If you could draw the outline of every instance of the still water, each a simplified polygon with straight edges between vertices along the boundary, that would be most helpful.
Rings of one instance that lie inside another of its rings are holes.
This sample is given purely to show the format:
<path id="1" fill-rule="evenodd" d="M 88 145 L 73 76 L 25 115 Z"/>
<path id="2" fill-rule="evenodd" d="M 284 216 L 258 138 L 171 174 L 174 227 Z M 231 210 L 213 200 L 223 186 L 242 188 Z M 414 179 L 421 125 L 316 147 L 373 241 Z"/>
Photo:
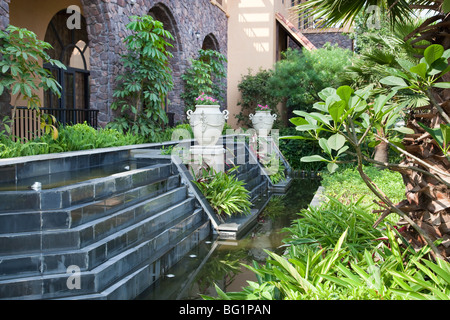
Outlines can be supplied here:
<path id="1" fill-rule="evenodd" d="M 286 235 L 282 229 L 291 226 L 292 221 L 299 218 L 298 213 L 309 205 L 320 184 L 320 180 L 300 179 L 295 179 L 291 187 L 284 196 L 272 195 L 268 204 L 259 217 L 257 225 L 244 237 L 239 240 L 219 240 L 212 238 L 206 240 L 188 254 L 151 287 L 141 294 L 137 299 L 142 300 L 194 300 L 201 299 L 200 294 L 217 296 L 214 286 L 215 283 L 225 292 L 241 291 L 242 287 L 247 286 L 247 281 L 256 281 L 255 275 L 240 264 L 251 265 L 253 261 L 264 263 L 267 256 L 264 250 L 269 250 L 281 254 L 284 249 L 280 248 Z"/>

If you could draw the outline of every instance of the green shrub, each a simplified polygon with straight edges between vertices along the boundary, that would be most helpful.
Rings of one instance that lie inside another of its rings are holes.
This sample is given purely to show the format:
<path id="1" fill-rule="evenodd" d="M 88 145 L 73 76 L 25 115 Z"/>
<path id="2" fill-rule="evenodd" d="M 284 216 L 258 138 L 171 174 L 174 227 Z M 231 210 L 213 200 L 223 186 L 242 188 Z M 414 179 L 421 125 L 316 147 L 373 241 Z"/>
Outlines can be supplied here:
<path id="1" fill-rule="evenodd" d="M 144 142 L 144 138 L 139 136 L 135 136 L 129 133 L 123 134 L 116 130 L 112 129 L 94 129 L 85 123 L 71 126 L 60 127 L 58 138 L 54 140 L 51 134 L 47 134 L 32 141 L 14 141 L 9 137 L 2 135 L 0 138 L 0 158 L 11 158 L 44 154 L 85 150 L 101 148 L 105 148 L 122 146 L 140 144 Z"/>
<path id="2" fill-rule="evenodd" d="M 249 114 L 254 113 L 256 108 L 259 104 L 263 105 L 267 105 L 276 113 L 276 106 L 281 100 L 272 90 L 269 85 L 269 79 L 273 76 L 273 71 L 260 69 L 256 74 L 252 74 L 252 70 L 248 69 L 248 74 L 244 76 L 238 86 L 238 88 L 241 94 L 241 101 L 237 104 L 241 106 L 241 112 L 235 116 L 238 120 L 238 124 L 248 127 L 253 126 L 249 118 Z"/>
<path id="3" fill-rule="evenodd" d="M 309 238 L 299 238 L 292 240 L 286 253 L 282 256 L 266 250 L 269 257 L 264 266 L 254 262 L 252 266 L 245 266 L 256 274 L 257 282 L 249 281 L 249 285 L 240 292 L 225 293 L 216 285 L 218 297 L 202 296 L 205 299 L 250 300 L 365 300 L 448 300 L 450 292 L 450 264 L 442 260 L 433 262 L 428 259 L 430 249 L 426 247 L 417 252 L 392 228 L 388 226 L 383 232 L 366 229 L 362 234 L 363 239 L 370 234 L 374 237 L 383 236 L 372 241 L 358 239 L 357 229 L 365 229 L 365 219 L 371 220 L 367 211 L 364 218 L 355 224 L 349 223 L 347 228 L 341 233 L 340 232 L 347 219 L 354 217 L 353 209 L 365 210 L 357 207 L 342 205 L 344 214 L 338 219 L 331 219 L 337 227 L 334 231 L 329 223 L 324 234 L 317 232 L 306 233 Z M 309 227 L 318 228 L 326 220 L 315 221 L 309 219 L 301 223 L 309 230 Z M 327 205 L 310 213 L 325 215 L 326 208 L 331 208 Z M 339 202 L 334 199 L 333 206 Z M 399 239 L 404 246 L 399 246 Z"/>
<path id="4" fill-rule="evenodd" d="M 219 52 L 214 50 L 205 50 L 201 49 L 198 53 L 199 57 L 196 59 L 191 59 L 191 65 L 181 77 L 184 82 L 184 91 L 181 95 L 181 97 L 185 103 L 185 110 L 194 109 L 196 104 L 195 99 L 203 93 L 208 94 L 219 100 L 219 104 L 224 102 L 225 98 L 225 90 L 223 82 L 226 77 L 226 71 L 225 64 L 227 60 L 225 56 Z"/>
<path id="5" fill-rule="evenodd" d="M 281 60 L 275 65 L 273 74 L 268 81 L 268 85 L 273 95 L 285 100 L 288 111 L 298 110 L 311 111 L 313 105 L 319 98 L 318 93 L 325 88 L 339 84 L 340 79 L 345 67 L 351 64 L 352 52 L 327 44 L 322 48 L 312 51 L 305 50 L 301 51 L 289 49 L 285 52 L 285 58 Z"/>
<path id="6" fill-rule="evenodd" d="M 230 216 L 237 214 L 242 214 L 246 215 L 250 214 L 251 203 L 249 200 L 249 192 L 245 187 L 245 182 L 239 181 L 233 172 L 237 170 L 237 166 L 226 172 L 215 172 L 215 170 L 211 168 L 207 169 L 202 169 L 200 178 L 193 181 L 197 186 L 209 202 L 211 206 L 219 216 L 219 217 L 223 215 Z"/>

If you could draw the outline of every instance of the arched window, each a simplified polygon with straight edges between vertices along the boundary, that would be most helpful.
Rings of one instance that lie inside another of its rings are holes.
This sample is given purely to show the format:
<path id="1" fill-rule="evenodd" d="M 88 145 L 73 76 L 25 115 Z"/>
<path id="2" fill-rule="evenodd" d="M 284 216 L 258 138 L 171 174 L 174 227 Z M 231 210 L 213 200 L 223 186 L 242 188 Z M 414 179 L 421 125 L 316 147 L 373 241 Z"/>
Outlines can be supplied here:
<path id="1" fill-rule="evenodd" d="M 89 87 L 90 65 L 90 54 L 89 43 L 85 19 L 81 15 L 81 29 L 68 28 L 67 23 L 70 16 L 64 9 L 56 14 L 50 22 L 45 37 L 45 41 L 51 44 L 54 48 L 48 51 L 51 58 L 59 60 L 68 68 L 65 70 L 49 65 L 44 65 L 47 69 L 51 71 L 62 87 L 62 93 L 60 98 L 47 91 L 44 96 L 44 108 L 57 109 L 62 110 L 55 114 L 58 121 L 64 124 L 73 123 L 81 123 L 85 121 L 89 121 L 87 113 L 83 111 L 89 109 Z"/>

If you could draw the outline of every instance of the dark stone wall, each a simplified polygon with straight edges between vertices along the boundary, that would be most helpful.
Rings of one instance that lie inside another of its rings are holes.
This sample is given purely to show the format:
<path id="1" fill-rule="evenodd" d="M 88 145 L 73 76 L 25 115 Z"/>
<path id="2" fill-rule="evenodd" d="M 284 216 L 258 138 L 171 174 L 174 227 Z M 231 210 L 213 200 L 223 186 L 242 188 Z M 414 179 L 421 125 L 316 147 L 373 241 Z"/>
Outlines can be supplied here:
<path id="1" fill-rule="evenodd" d="M 0 97 L 0 130 L 3 130 L 2 121 L 5 115 L 10 115 L 10 96 L 8 92 L 4 92 Z M 9 6 L 10 0 L 4 0 L 0 1 L 0 30 L 3 30 L 8 26 L 9 22 Z"/>
<path id="2" fill-rule="evenodd" d="M 322 33 L 307 33 L 303 34 L 318 48 L 322 48 L 324 44 L 328 42 L 332 44 L 332 45 L 337 44 L 342 48 L 346 49 L 353 50 L 353 40 L 349 38 L 346 34 L 337 32 L 324 32 Z"/>
<path id="3" fill-rule="evenodd" d="M 151 10 L 157 19 L 163 21 L 166 27 L 176 38 L 174 42 L 172 65 L 175 88 L 169 97 L 171 102 L 167 111 L 176 113 L 175 121 L 184 120 L 184 104 L 180 98 L 183 88 L 181 77 L 189 64 L 191 58 L 196 58 L 199 48 L 201 50 L 205 37 L 213 35 L 217 42 L 218 49 L 221 53 L 227 55 L 227 18 L 225 13 L 216 6 L 212 5 L 209 0 L 137 0 L 133 6 L 129 0 L 81 0 L 84 16 L 86 20 L 91 52 L 90 103 L 90 108 L 100 110 L 99 125 L 104 126 L 115 117 L 109 106 L 112 104 L 116 76 L 123 70 L 119 59 L 125 48 L 122 41 L 127 35 L 126 25 L 130 22 L 129 16 L 148 14 Z M 9 22 L 9 6 L 10 0 L 0 0 L 0 29 L 5 28 Z M 199 38 L 195 35 L 200 34 Z"/>
<path id="4" fill-rule="evenodd" d="M 174 89 L 169 97 L 170 102 L 168 112 L 175 112 L 175 121 L 184 120 L 184 104 L 180 98 L 183 88 L 181 76 L 189 65 L 191 59 L 197 56 L 198 50 L 202 48 L 203 41 L 209 34 L 213 34 L 218 41 L 219 51 L 227 55 L 227 18 L 224 12 L 217 7 L 211 4 L 209 0 L 199 0 L 195 1 L 187 0 L 139 0 L 133 5 L 128 1 L 122 0 L 100 1 L 82 0 L 84 15 L 87 21 L 91 52 L 91 108 L 100 110 L 100 124 L 104 125 L 115 117 L 109 107 L 112 102 L 112 96 L 115 84 L 115 77 L 121 71 L 120 56 L 124 51 L 122 40 L 128 33 L 125 26 L 130 22 L 129 17 L 133 15 L 144 15 L 150 12 L 157 19 L 163 22 L 166 29 L 170 31 L 175 37 L 173 52 L 174 56 L 171 64 L 173 71 Z M 200 39 L 196 37 L 196 32 L 200 32 Z"/>

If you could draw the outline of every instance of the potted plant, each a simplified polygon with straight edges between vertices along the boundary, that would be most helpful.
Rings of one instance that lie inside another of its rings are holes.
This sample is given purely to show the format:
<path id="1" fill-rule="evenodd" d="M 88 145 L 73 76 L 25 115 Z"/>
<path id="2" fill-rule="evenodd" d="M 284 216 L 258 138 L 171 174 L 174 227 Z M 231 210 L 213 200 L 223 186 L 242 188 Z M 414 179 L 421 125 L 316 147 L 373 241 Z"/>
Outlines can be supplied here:
<path id="1" fill-rule="evenodd" d="M 187 111 L 187 118 L 189 121 L 195 137 L 199 145 L 206 146 L 214 146 L 222 134 L 225 123 L 228 119 L 229 113 L 227 110 L 221 112 L 220 107 L 217 100 L 203 93 L 196 99 L 195 113 L 192 109 Z"/>
<path id="2" fill-rule="evenodd" d="M 268 105 L 262 106 L 264 105 L 258 105 L 255 112 L 255 115 L 251 114 L 250 113 L 249 117 L 253 124 L 254 129 L 256 129 L 259 133 L 259 131 L 264 130 L 268 133 L 272 128 L 276 119 L 277 119 L 277 115 L 275 114 L 271 114 L 271 110 Z"/>

